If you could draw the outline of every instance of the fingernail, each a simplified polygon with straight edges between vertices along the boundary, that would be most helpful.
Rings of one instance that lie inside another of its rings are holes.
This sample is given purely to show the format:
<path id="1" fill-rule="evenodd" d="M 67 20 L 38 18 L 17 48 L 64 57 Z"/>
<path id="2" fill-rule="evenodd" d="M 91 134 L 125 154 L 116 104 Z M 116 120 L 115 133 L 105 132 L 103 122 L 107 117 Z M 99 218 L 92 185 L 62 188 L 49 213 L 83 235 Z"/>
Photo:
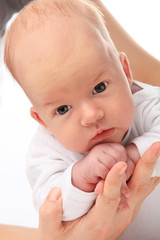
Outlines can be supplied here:
<path id="1" fill-rule="evenodd" d="M 121 177 L 122 174 L 123 175 L 127 168 L 127 166 L 126 166 L 122 168 L 119 173 Z"/>
<path id="2" fill-rule="evenodd" d="M 56 187 L 52 189 L 49 194 L 47 198 L 47 200 L 52 201 L 57 201 L 60 197 L 61 196 L 61 192 L 60 188 L 59 188 Z"/>

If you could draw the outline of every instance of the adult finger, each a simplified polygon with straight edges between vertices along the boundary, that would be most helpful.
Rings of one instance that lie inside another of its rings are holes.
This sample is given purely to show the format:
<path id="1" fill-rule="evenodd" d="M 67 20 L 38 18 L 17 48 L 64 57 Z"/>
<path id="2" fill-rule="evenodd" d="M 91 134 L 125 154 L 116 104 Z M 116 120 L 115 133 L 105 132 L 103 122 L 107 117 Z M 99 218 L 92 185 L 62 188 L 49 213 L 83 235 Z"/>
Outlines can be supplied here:
<path id="1" fill-rule="evenodd" d="M 108 218 L 109 223 L 111 220 L 115 215 L 117 211 L 121 198 L 121 189 L 125 174 L 125 169 L 126 171 L 127 166 L 125 162 L 119 162 L 115 164 L 108 174 L 105 181 L 103 190 L 102 194 L 99 194 L 97 198 L 96 203 L 93 209 L 92 210 L 96 216 L 96 220 L 97 222 L 99 218 L 100 220 L 100 222 L 103 223 L 103 219 L 106 224 Z"/>
<path id="2" fill-rule="evenodd" d="M 160 142 L 155 142 L 157 143 L 152 144 L 152 146 L 144 153 L 142 157 L 138 162 L 136 166 L 135 170 L 131 179 L 129 182 L 129 187 L 137 187 L 145 185 L 148 181 L 150 181 L 152 173 L 154 169 L 155 164 L 157 160 L 160 155 Z"/>
<path id="3" fill-rule="evenodd" d="M 57 239 L 60 234 L 60 231 L 62 219 L 62 205 L 61 190 L 58 188 L 53 188 L 50 192 L 47 198 L 44 202 L 39 211 L 39 226 L 40 240 L 48 240 Z"/>

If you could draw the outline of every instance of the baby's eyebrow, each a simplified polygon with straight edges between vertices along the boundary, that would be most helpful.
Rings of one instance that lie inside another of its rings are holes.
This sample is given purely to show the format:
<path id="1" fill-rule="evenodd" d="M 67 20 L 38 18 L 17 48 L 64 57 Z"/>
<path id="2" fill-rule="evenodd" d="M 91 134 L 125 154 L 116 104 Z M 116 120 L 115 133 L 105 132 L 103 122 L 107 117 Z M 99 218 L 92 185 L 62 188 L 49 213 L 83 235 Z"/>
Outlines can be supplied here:
<path id="1" fill-rule="evenodd" d="M 50 107 L 56 105 L 58 101 L 50 101 L 52 102 L 47 102 L 43 105 L 49 108 Z"/>
<path id="2" fill-rule="evenodd" d="M 104 71 L 101 72 L 96 76 L 97 77 L 93 79 L 93 83 L 96 82 L 97 82 L 97 81 L 104 73 Z"/>

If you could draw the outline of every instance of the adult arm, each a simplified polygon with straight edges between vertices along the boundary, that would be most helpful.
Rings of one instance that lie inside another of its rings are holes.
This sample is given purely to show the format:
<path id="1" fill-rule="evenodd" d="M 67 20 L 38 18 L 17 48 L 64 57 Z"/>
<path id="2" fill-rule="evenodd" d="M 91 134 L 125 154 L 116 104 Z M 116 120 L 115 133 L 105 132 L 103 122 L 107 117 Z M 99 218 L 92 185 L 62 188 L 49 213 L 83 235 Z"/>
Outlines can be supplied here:
<path id="1" fill-rule="evenodd" d="M 107 9 L 102 0 L 91 0 L 94 2 L 98 5 L 104 16 L 105 21 L 107 29 L 108 29 L 112 39 L 115 45 L 120 52 L 123 51 L 126 53 L 129 59 L 134 79 L 143 82 L 154 85 L 160 86 L 160 61 L 155 58 L 151 55 L 134 41 L 132 37 L 128 34 Z"/>
<path id="2" fill-rule="evenodd" d="M 25 227 L 17 226 L 6 225 L 0 224 L 0 240 L 31 240 L 38 240 L 39 238 L 38 233 L 38 229 L 30 228 Z"/>

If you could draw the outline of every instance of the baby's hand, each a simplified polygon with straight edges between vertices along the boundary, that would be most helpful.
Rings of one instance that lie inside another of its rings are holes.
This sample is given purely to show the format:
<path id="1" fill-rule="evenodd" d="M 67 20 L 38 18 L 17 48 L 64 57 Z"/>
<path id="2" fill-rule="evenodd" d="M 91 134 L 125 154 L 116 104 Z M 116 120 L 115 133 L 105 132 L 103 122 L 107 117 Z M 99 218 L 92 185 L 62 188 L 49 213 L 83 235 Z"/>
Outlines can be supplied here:
<path id="1" fill-rule="evenodd" d="M 97 145 L 91 149 L 89 153 L 82 159 L 77 162 L 73 167 L 72 172 L 72 184 L 76 187 L 83 191 L 88 192 L 93 192 L 95 188 L 99 181 L 105 179 L 108 173 L 114 164 L 119 161 L 127 161 L 127 156 L 125 148 L 121 145 L 116 143 L 104 143 Z"/>

